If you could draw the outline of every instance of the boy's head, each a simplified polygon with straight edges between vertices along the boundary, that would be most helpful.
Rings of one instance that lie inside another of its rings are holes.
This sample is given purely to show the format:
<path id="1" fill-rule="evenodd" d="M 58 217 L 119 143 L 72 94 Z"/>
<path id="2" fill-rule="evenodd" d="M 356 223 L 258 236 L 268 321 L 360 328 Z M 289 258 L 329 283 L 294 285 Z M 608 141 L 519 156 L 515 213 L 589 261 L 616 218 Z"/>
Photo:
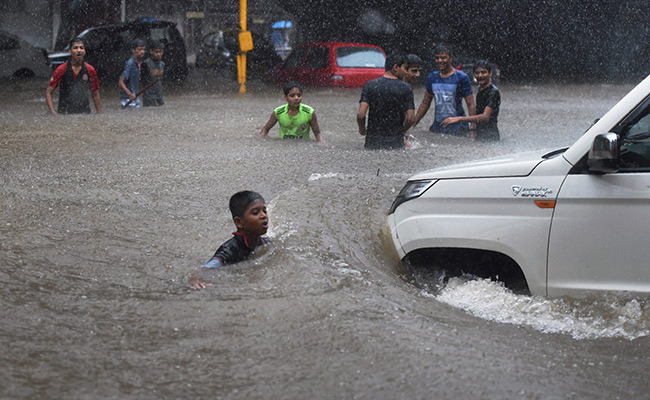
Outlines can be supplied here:
<path id="1" fill-rule="evenodd" d="M 131 50 L 133 55 L 136 60 L 141 61 L 144 57 L 146 47 L 146 43 L 142 40 L 141 39 L 137 39 L 132 42 L 131 46 Z"/>
<path id="2" fill-rule="evenodd" d="M 435 62 L 438 66 L 440 70 L 446 72 L 451 68 L 453 59 L 453 54 L 451 50 L 448 46 L 444 45 L 438 45 L 434 50 L 434 56 Z"/>
<path id="3" fill-rule="evenodd" d="M 303 88 L 299 82 L 293 81 L 288 81 L 283 87 L 283 91 L 285 100 L 292 106 L 297 106 L 301 103 L 302 99 Z"/>
<path id="4" fill-rule="evenodd" d="M 474 64 L 473 73 L 476 80 L 481 87 L 486 87 L 491 83 L 492 71 L 492 67 L 488 61 L 484 60 L 479 60 Z"/>
<path id="5" fill-rule="evenodd" d="M 295 81 L 288 81 L 283 87 L 283 92 L 285 96 L 289 94 L 289 92 L 293 89 L 298 89 L 301 94 L 303 92 L 303 88 L 299 82 Z"/>
<path id="6" fill-rule="evenodd" d="M 250 233 L 260 236 L 266 233 L 268 226 L 268 219 L 266 207 L 264 199 L 259 193 L 252 191 L 242 191 L 235 194 L 230 198 L 229 207 L 235 223 L 239 231 L 245 234 Z"/>
<path id="7" fill-rule="evenodd" d="M 85 55 L 85 48 L 84 43 L 81 39 L 77 37 L 72 39 L 69 43 L 69 52 L 73 61 L 81 61 Z"/>
<path id="8" fill-rule="evenodd" d="M 412 84 L 416 82 L 420 75 L 422 68 L 422 63 L 423 65 L 422 59 L 418 56 L 414 54 L 408 54 L 406 57 L 407 66 L 406 69 L 406 73 L 403 80 L 408 83 Z"/>
<path id="9" fill-rule="evenodd" d="M 393 52 L 388 55 L 385 62 L 385 71 L 389 71 L 395 76 L 399 79 L 402 79 L 406 73 L 406 58 L 404 54 L 399 52 Z"/>
<path id="10" fill-rule="evenodd" d="M 475 69 L 480 67 L 487 70 L 487 71 L 491 73 L 492 71 L 492 67 L 490 63 L 486 60 L 482 60 L 484 59 L 477 61 L 474 66 Z"/>
<path id="11" fill-rule="evenodd" d="M 164 44 L 159 41 L 155 41 L 151 44 L 150 49 L 150 55 L 153 60 L 157 61 L 161 61 L 164 51 Z"/>

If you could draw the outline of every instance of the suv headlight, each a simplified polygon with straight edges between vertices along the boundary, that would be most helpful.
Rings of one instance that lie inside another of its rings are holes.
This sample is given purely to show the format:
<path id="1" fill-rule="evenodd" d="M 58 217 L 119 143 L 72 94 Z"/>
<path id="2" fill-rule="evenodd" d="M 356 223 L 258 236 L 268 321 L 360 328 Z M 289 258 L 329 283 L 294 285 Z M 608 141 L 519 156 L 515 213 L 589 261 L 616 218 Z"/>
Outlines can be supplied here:
<path id="1" fill-rule="evenodd" d="M 389 214 L 392 214 L 399 205 L 407 201 L 420 196 L 437 181 L 435 180 L 420 180 L 416 181 L 408 181 L 402 189 L 390 207 Z"/>

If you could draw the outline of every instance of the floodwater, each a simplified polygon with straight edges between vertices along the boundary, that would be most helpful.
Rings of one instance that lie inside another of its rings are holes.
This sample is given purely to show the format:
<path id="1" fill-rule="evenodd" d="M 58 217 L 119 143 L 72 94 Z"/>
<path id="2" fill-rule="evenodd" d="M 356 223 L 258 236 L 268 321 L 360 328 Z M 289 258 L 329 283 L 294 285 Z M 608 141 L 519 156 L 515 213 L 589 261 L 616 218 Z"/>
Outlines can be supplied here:
<path id="1" fill-rule="evenodd" d="M 425 169 L 509 153 L 569 145 L 633 85 L 502 85 L 501 143 L 475 143 L 464 139 L 435 137 L 427 131 L 432 111 L 413 132 L 418 144 L 408 151 L 376 152 L 364 150 L 355 119 L 360 90 L 307 89 L 303 101 L 316 109 L 325 142 L 278 140 L 276 126 L 265 141 L 256 137 L 274 107 L 282 104 L 281 90 L 250 82 L 246 94 L 238 94 L 235 86 L 207 73 L 179 87 L 168 87 L 163 109 L 120 110 L 115 87 L 102 86 L 103 115 L 52 117 L 46 114 L 45 82 L 3 83 L 0 113 L 0 290 L 0 399 L 151 399 L 164 398 L 273 399 L 515 398 L 519 399 L 650 398 L 650 382 L 645 378 L 650 362 L 650 304 L 647 298 L 625 299 L 606 297 L 548 299 L 514 294 L 493 282 L 456 278 L 443 285 L 425 272 L 404 270 L 387 236 L 386 211 L 408 176 Z M 269 205 L 273 243 L 253 259 L 204 275 L 214 285 L 199 291 L 188 288 L 187 274 L 206 261 L 234 229 L 226 204 L 231 194 L 244 188 L 261 192 Z M 418 105 L 424 92 L 419 86 L 415 92 Z"/>

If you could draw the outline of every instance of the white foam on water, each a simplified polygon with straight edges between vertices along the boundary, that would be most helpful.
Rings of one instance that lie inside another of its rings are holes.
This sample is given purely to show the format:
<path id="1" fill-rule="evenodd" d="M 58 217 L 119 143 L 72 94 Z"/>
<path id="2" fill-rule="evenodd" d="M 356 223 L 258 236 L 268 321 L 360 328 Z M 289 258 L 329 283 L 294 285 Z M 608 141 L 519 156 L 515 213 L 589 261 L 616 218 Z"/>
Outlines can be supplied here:
<path id="1" fill-rule="evenodd" d="M 309 176 L 308 181 L 315 181 L 321 179 L 328 178 L 343 177 L 343 175 L 339 173 L 335 173 L 332 172 L 328 173 L 312 173 L 310 177 Z"/>
<path id="2" fill-rule="evenodd" d="M 486 279 L 468 280 L 464 278 L 452 278 L 434 298 L 442 302 L 461 309 L 480 318 L 497 322 L 529 326 L 544 333 L 561 333 L 570 335 L 576 339 L 623 338 L 630 340 L 650 335 L 650 304 L 644 299 L 624 299 L 606 296 L 581 300 L 565 298 L 549 299 L 542 297 L 515 294 L 501 284 Z"/>

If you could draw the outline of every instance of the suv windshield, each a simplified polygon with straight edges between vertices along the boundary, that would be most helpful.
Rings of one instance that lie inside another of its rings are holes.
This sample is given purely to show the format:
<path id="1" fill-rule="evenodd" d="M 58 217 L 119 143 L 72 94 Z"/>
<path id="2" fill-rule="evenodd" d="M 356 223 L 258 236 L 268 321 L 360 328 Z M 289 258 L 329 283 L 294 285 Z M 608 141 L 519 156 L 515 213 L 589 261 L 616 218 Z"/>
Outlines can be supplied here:
<path id="1" fill-rule="evenodd" d="M 382 51 L 376 48 L 356 47 L 341 47 L 336 49 L 336 59 L 338 67 L 351 68 L 384 68 L 385 61 L 385 57 Z"/>

